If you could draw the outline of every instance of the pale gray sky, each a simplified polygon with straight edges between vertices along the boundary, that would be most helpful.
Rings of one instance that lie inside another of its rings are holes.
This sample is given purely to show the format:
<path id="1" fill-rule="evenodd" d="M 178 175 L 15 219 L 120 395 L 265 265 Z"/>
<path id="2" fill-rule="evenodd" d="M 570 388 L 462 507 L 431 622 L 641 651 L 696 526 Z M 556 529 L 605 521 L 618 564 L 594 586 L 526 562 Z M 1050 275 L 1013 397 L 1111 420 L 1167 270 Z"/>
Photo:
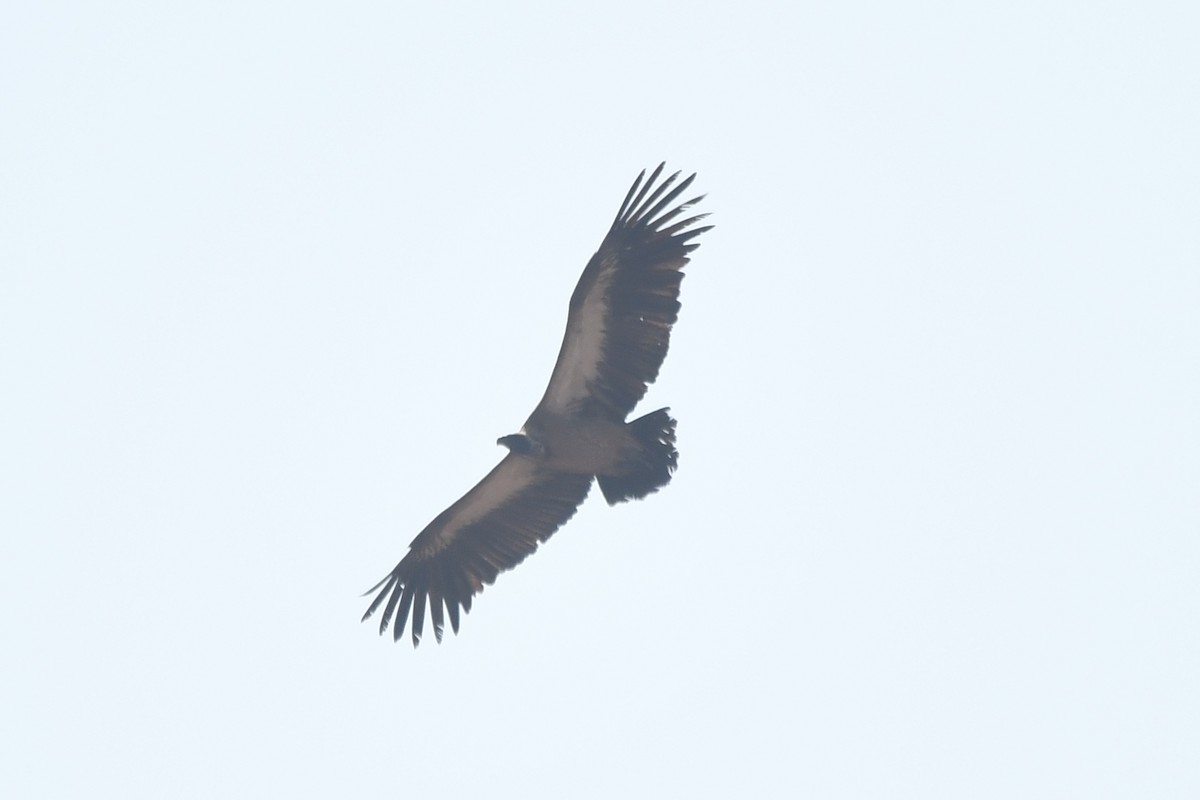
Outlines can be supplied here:
<path id="1" fill-rule="evenodd" d="M 606 4 L 388 4 L 9 4 L 0 14 L 0 606 L 5 644 L 0 752 L 11 797 L 454 797 L 1189 798 L 1200 796 L 1200 91 L 1200 10 L 1188 3 L 837 4 L 610 3 Z M 542 392 L 559 345 L 569 293 L 638 170 L 661 161 L 694 172 L 714 222 L 690 268 L 671 354 L 643 409 L 669 404 L 679 420 L 680 468 L 671 487 L 643 502 L 608 508 L 597 495 L 541 551 L 480 595 L 459 636 L 412 651 L 359 624 L 364 591 L 395 565 L 415 533 L 502 457 L 494 439 L 518 428 Z"/>

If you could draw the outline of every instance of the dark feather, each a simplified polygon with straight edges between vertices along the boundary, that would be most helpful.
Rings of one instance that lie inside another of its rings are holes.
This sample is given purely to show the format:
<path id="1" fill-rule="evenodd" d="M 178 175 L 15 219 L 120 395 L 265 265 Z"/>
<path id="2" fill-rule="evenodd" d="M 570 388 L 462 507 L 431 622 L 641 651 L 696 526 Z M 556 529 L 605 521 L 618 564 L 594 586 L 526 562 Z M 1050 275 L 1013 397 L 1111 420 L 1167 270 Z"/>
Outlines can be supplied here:
<path id="1" fill-rule="evenodd" d="M 392 622 L 394 639 L 401 638 L 412 607 L 411 632 L 414 646 L 418 644 L 424 632 L 425 609 L 428 604 L 438 642 L 444 630 L 443 606 L 448 610 L 452 628 L 457 633 L 461 611 L 470 612 L 472 597 L 495 580 L 500 573 L 518 565 L 573 515 L 588 493 L 593 476 L 530 471 L 528 458 L 510 454 L 468 494 L 432 521 L 412 543 L 410 550 L 388 577 L 369 591 L 378 593 L 363 616 L 364 621 L 384 605 L 379 632 L 384 633 Z M 471 511 L 486 498 L 489 483 L 520 479 L 526 481 L 516 492 L 494 507 L 482 509 L 481 517 L 449 531 L 459 514 Z"/>
<path id="2" fill-rule="evenodd" d="M 672 206 L 695 179 L 694 174 L 677 183 L 679 172 L 658 183 L 665 165 L 659 165 L 643 183 L 644 171 L 630 189 L 605 239 L 586 267 L 572 295 L 568 323 L 558 361 L 543 400 L 561 413 L 569 403 L 573 412 L 623 421 L 645 394 L 649 384 L 654 383 L 669 347 L 670 333 L 680 308 L 678 297 L 688 254 L 699 245 L 691 241 L 712 226 L 692 227 L 708 215 L 696 215 L 673 223 L 684 211 L 703 199 L 703 195 Z M 594 363 L 580 365 L 581 358 Z"/>

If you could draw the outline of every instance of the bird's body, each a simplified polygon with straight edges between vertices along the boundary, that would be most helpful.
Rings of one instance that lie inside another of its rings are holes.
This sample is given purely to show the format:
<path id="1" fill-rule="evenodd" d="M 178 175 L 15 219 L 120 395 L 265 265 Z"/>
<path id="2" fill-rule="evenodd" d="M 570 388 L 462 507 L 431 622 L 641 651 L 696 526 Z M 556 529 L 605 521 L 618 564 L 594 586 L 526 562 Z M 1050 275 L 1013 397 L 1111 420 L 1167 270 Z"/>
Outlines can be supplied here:
<path id="1" fill-rule="evenodd" d="M 532 443 L 531 453 L 540 459 L 544 468 L 567 472 L 596 475 L 615 475 L 621 473 L 621 463 L 637 451 L 637 445 L 624 423 L 600 418 L 571 418 L 557 415 L 545 414 L 526 423 L 522 435 Z M 546 446 L 545 442 L 553 442 L 552 446 Z M 508 446 L 513 449 L 509 443 L 501 441 Z"/>
<path id="2" fill-rule="evenodd" d="M 691 228 L 703 215 L 676 222 L 672 220 L 701 197 L 670 207 L 695 177 L 675 183 L 678 173 L 656 184 L 664 168 L 661 164 L 643 184 L 645 173 L 638 176 L 598 252 L 591 258 L 571 297 L 566 333 L 546 392 L 519 432 L 497 440 L 511 451 L 485 478 L 436 518 L 414 540 L 407 555 L 373 591 L 379 590 L 363 619 L 382 607 L 381 634 L 395 617 L 394 636 L 398 639 L 411 616 L 413 644 L 420 643 L 427 604 L 440 642 L 446 615 L 457 633 L 461 610 L 469 612 L 473 596 L 503 571 L 516 566 L 572 516 L 596 479 L 609 504 L 644 497 L 668 483 L 676 465 L 675 422 L 663 408 L 627 423 L 626 418 L 656 377 L 668 347 L 670 331 L 679 311 L 678 293 L 689 252 L 698 246 L 689 240 L 710 228 Z"/>

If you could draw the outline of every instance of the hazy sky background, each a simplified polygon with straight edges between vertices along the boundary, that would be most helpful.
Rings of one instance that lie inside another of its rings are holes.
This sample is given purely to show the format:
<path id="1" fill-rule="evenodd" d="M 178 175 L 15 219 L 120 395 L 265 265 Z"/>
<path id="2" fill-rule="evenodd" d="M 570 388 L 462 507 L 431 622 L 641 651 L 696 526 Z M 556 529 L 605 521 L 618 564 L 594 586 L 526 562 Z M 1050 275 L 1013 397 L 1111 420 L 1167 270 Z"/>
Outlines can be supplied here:
<path id="1" fill-rule="evenodd" d="M 0 14 L 0 617 L 4 636 L 0 757 L 8 797 L 446 797 L 1197 798 L 1200 786 L 1200 13 L 1191 3 L 601 3 L 114 4 L 8 3 Z M 662 160 L 697 177 L 714 223 L 690 267 L 670 356 L 642 411 L 669 404 L 679 420 L 680 469 L 670 487 L 645 501 L 608 509 L 597 494 L 542 550 L 480 595 L 459 636 L 411 650 L 359 624 L 364 591 L 390 570 L 416 533 L 503 456 L 494 439 L 517 429 L 542 393 L 560 342 L 569 294 L 638 171 Z"/>

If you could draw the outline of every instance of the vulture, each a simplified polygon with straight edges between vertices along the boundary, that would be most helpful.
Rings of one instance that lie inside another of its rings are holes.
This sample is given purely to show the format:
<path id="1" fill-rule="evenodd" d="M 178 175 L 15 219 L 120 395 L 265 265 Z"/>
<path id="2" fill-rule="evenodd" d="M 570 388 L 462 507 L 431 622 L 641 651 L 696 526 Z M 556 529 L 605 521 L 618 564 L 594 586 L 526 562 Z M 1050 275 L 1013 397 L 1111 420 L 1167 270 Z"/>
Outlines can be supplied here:
<path id="1" fill-rule="evenodd" d="M 704 195 L 680 202 L 696 175 L 679 180 L 679 171 L 661 180 L 665 164 L 660 164 L 647 178 L 644 169 L 629 190 L 607 234 L 585 268 L 571 296 L 565 334 L 547 388 L 520 431 L 496 440 L 510 451 L 478 484 L 431 521 L 413 540 L 406 555 L 386 577 L 364 594 L 376 594 L 362 618 L 363 622 L 380 610 L 380 635 L 391 626 L 397 642 L 409 625 L 414 648 L 421 640 L 428 608 L 438 642 L 442 641 L 446 618 L 457 635 L 461 614 L 470 611 L 473 597 L 505 571 L 516 567 L 574 515 L 595 480 L 609 505 L 644 497 L 668 484 L 677 464 L 675 422 L 666 407 L 626 421 L 660 371 L 680 307 L 679 296 L 684 267 L 698 244 L 692 240 L 713 226 L 695 227 L 707 214 L 679 218 Z"/>

